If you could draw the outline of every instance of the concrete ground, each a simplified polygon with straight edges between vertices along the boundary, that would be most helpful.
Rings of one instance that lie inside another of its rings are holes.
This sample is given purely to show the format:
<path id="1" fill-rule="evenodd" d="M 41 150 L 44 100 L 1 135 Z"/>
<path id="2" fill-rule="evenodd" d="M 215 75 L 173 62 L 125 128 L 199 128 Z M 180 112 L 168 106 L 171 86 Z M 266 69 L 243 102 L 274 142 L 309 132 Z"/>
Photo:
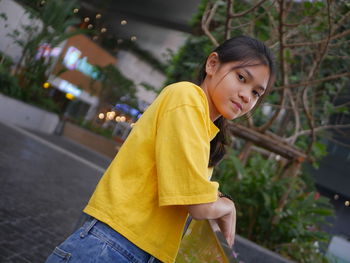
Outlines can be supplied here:
<path id="1" fill-rule="evenodd" d="M 110 159 L 81 146 L 67 139 L 53 135 L 47 135 L 33 132 L 0 123 L 0 262 L 5 263 L 29 262 L 36 263 L 44 262 L 47 256 L 51 253 L 52 249 L 62 241 L 74 230 L 82 216 L 82 211 L 101 176 L 110 163 Z"/>

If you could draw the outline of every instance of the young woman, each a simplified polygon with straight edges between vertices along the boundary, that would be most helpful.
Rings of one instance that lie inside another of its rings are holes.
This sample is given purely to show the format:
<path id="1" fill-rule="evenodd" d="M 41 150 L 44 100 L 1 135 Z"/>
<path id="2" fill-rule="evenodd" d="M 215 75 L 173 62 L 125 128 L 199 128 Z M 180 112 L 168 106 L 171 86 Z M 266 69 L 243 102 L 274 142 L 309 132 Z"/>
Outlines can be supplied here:
<path id="1" fill-rule="evenodd" d="M 165 88 L 137 122 L 127 139 L 103 176 L 84 211 L 91 217 L 86 223 L 53 251 L 46 263 L 61 262 L 118 262 L 122 263 L 133 262 L 137 263 L 158 262 L 172 263 L 176 258 L 186 220 L 189 214 L 196 220 L 209 219 L 216 220 L 229 245 L 233 245 L 235 229 L 235 209 L 233 201 L 218 193 L 218 183 L 210 181 L 212 169 L 225 155 L 225 119 L 231 120 L 247 114 L 260 102 L 272 84 L 274 77 L 274 68 L 271 54 L 264 44 L 250 37 L 242 36 L 227 40 L 209 55 L 202 69 L 199 85 L 189 82 L 181 82 L 170 85 Z"/>

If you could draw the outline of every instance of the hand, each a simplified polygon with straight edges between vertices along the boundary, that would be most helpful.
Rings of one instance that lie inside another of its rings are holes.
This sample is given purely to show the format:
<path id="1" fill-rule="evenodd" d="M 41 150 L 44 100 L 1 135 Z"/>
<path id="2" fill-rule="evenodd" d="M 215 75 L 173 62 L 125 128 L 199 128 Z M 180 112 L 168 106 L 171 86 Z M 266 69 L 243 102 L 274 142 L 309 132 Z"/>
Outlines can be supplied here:
<path id="1" fill-rule="evenodd" d="M 236 222 L 236 212 L 234 204 L 233 203 L 233 207 L 232 212 L 220 218 L 216 219 L 216 223 L 217 223 L 227 242 L 230 247 L 232 247 L 234 243 L 235 236 Z"/>

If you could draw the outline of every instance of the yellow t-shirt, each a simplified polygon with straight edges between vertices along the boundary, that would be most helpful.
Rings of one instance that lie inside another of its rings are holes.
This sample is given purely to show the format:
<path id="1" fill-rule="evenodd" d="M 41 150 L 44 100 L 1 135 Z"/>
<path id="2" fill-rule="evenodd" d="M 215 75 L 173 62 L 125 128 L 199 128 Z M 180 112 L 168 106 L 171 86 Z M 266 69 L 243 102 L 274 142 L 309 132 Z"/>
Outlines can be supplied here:
<path id="1" fill-rule="evenodd" d="M 187 209 L 183 205 L 213 202 L 217 200 L 218 183 L 209 181 L 212 171 L 208 168 L 210 148 L 210 142 L 215 136 L 219 130 L 210 119 L 208 102 L 205 94 L 200 87 L 190 82 L 179 82 L 166 87 L 136 123 L 127 139 L 99 182 L 84 212 L 107 224 L 140 248 L 166 263 L 174 262 L 178 251 L 185 222 L 188 215 Z"/>

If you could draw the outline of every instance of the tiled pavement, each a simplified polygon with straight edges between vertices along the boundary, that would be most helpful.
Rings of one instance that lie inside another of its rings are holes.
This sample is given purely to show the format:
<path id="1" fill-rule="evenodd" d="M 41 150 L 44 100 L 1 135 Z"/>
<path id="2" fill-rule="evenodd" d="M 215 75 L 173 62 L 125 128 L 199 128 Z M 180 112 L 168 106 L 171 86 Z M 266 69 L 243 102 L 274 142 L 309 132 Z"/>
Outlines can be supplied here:
<path id="1" fill-rule="evenodd" d="M 18 130 L 0 123 L 0 263 L 16 263 L 27 262 L 38 263 L 43 262 L 54 247 L 73 231 L 82 215 L 81 211 L 88 200 L 103 171 L 107 167 L 111 160 L 101 155 L 97 154 L 66 139 L 57 136 L 32 133 L 28 135 L 28 131 Z"/>

